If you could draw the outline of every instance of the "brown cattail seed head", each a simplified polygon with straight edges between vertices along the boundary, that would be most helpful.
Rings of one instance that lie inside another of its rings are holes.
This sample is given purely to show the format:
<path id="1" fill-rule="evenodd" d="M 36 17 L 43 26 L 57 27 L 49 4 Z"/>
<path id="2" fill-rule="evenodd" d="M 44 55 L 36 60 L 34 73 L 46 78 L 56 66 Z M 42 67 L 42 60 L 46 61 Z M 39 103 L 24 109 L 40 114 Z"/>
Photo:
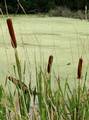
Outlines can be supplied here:
<path id="1" fill-rule="evenodd" d="M 82 73 L 82 69 L 83 59 L 81 57 L 79 60 L 77 73 L 77 78 L 80 79 L 81 79 Z"/>
<path id="2" fill-rule="evenodd" d="M 47 71 L 49 74 L 51 71 L 51 69 L 53 61 L 53 56 L 51 55 L 50 54 L 48 62 Z"/>
<path id="3" fill-rule="evenodd" d="M 11 43 L 13 48 L 17 48 L 17 46 L 15 34 L 13 26 L 12 19 L 8 18 L 7 20 L 7 24 L 9 32 L 11 39 Z"/>

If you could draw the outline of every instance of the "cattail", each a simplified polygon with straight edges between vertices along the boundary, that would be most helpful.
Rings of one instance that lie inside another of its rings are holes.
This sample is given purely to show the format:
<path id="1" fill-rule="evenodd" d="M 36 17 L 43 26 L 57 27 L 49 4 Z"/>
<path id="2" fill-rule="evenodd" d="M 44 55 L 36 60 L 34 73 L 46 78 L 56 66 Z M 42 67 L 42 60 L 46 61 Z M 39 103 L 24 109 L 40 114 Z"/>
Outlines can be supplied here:
<path id="1" fill-rule="evenodd" d="M 77 73 L 77 78 L 80 79 L 81 79 L 82 73 L 82 69 L 83 59 L 81 57 L 79 60 Z"/>
<path id="2" fill-rule="evenodd" d="M 11 43 L 13 48 L 17 48 L 17 46 L 15 34 L 13 26 L 12 19 L 8 18 L 7 20 L 7 24 L 9 32 L 11 39 Z"/>
<path id="3" fill-rule="evenodd" d="M 49 74 L 51 71 L 51 69 L 53 61 L 53 56 L 51 55 L 50 54 L 48 62 L 47 71 Z"/>

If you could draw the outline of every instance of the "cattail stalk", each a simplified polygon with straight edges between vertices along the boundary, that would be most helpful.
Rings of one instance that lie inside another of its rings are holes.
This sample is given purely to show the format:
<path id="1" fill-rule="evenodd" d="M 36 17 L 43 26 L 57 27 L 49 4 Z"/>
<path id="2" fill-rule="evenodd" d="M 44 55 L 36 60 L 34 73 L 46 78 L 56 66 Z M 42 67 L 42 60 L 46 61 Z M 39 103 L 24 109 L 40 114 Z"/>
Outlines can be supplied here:
<path id="1" fill-rule="evenodd" d="M 20 62 L 17 50 L 16 47 L 17 49 L 17 45 L 16 38 L 13 26 L 12 19 L 10 18 L 7 19 L 7 24 L 9 32 L 11 39 L 11 43 L 13 48 L 15 48 L 15 56 L 17 68 L 18 73 L 20 81 L 21 81 L 22 77 L 21 68 Z"/>
<path id="2" fill-rule="evenodd" d="M 13 26 L 12 19 L 10 18 L 7 19 L 7 24 L 9 32 L 11 39 L 11 43 L 13 48 L 17 48 L 17 44 L 15 34 Z"/>
<path id="3" fill-rule="evenodd" d="M 80 79 L 81 79 L 82 75 L 82 69 L 83 59 L 81 57 L 79 60 L 77 73 L 77 78 Z"/>
<path id="4" fill-rule="evenodd" d="M 53 56 L 51 55 L 50 54 L 48 62 L 47 71 L 50 75 L 51 72 L 51 69 L 53 61 Z"/>

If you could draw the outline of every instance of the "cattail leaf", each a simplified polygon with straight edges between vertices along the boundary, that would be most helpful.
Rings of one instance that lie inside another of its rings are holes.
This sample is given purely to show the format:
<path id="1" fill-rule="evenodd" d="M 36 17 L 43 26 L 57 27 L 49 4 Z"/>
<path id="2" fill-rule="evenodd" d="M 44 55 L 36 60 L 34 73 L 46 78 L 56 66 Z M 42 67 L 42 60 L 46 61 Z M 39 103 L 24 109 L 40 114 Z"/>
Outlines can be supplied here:
<path id="1" fill-rule="evenodd" d="M 7 78 L 11 81 L 17 86 L 25 92 L 28 92 L 28 88 L 24 83 L 19 80 L 17 80 L 17 79 L 10 76 Z"/>

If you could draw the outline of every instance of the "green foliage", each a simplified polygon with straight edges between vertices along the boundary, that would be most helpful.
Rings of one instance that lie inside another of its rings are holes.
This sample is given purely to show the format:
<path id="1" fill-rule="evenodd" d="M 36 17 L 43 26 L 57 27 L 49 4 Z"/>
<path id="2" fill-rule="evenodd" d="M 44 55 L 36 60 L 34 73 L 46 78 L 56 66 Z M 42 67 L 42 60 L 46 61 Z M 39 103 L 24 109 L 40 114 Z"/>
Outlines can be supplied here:
<path id="1" fill-rule="evenodd" d="M 58 87 L 57 87 L 55 91 L 53 89 L 52 91 L 51 82 L 51 74 L 46 73 L 46 71 L 43 71 L 41 67 L 40 67 L 39 71 L 36 67 L 36 86 L 34 90 L 31 89 L 31 86 L 28 86 L 28 90 L 30 91 L 22 91 L 24 90 L 18 87 L 17 88 L 19 106 L 20 110 L 20 114 L 21 118 L 19 117 L 17 113 L 15 113 L 15 119 L 13 116 L 13 120 L 29 120 L 30 118 L 33 120 L 40 120 L 38 119 L 45 120 L 67 120 L 89 120 L 89 92 L 87 86 L 86 88 L 87 76 L 87 71 L 84 77 L 84 79 L 78 80 L 78 84 L 73 88 L 71 88 L 67 78 L 65 81 L 64 87 L 62 86 L 61 81 L 60 79 L 56 79 Z M 7 105 L 6 103 L 7 113 L 5 107 L 1 104 L 0 105 L 0 116 L 2 120 L 7 119 L 4 117 L 8 115 L 7 114 L 9 111 L 9 119 L 11 118 L 15 105 L 14 100 L 15 98 L 10 91 L 10 89 L 9 88 L 9 93 L 7 97 L 4 98 L 8 100 L 8 104 Z M 0 104 L 4 97 L 5 96 L 3 87 L 1 85 L 0 87 Z M 33 98 L 33 104 L 31 103 L 31 99 Z M 36 105 L 36 101 L 38 101 L 37 104 L 37 108 L 35 107 Z M 31 116 L 28 115 L 31 114 Z M 32 119 L 31 117 L 32 115 Z M 31 107 L 32 106 L 32 109 Z M 30 110 L 32 111 L 29 111 Z"/>
<path id="2" fill-rule="evenodd" d="M 21 8 L 20 4 L 22 5 L 26 12 L 27 13 L 32 13 L 43 12 L 47 12 L 51 9 L 58 6 L 66 7 L 72 10 L 76 10 L 77 11 L 81 9 L 82 10 L 86 9 L 85 8 L 85 6 L 86 4 L 89 8 L 89 1 L 87 0 L 80 0 L 82 1 L 78 0 L 19 0 L 19 2 L 16 1 L 18 0 L 6 0 L 7 2 L 8 9 L 9 13 L 23 13 L 22 9 Z M 5 9 L 5 5 L 3 0 L 1 0 L 0 3 L 0 5 L 4 13 L 6 11 Z"/>
<path id="3" fill-rule="evenodd" d="M 22 72 L 21 65 L 18 55 L 18 52 L 15 48 L 15 54 L 17 71 L 19 78 L 19 82 L 15 82 L 12 81 L 16 86 L 17 91 L 18 95 L 18 100 L 20 112 L 20 117 L 19 118 L 16 112 L 17 117 L 14 118 L 18 120 L 20 119 L 23 120 L 29 120 L 30 118 L 33 120 L 40 120 L 38 119 L 45 120 L 85 120 L 89 120 L 89 92 L 87 86 L 86 88 L 87 76 L 87 72 L 88 72 L 87 70 L 84 77 L 84 81 L 83 79 L 77 79 L 78 83 L 75 87 L 71 89 L 69 82 L 68 84 L 68 79 L 65 80 L 64 88 L 63 85 L 62 87 L 61 81 L 58 77 L 58 80 L 56 77 L 57 85 L 58 86 L 55 90 L 55 92 L 52 88 L 51 81 L 51 74 L 53 73 L 46 73 L 48 72 L 42 69 L 44 68 L 40 67 L 36 67 L 36 85 L 34 89 L 33 91 L 30 83 L 28 87 L 24 84 L 26 83 L 18 85 L 19 83 L 22 83 L 22 73 L 24 73 L 25 75 L 26 71 L 25 64 L 24 67 L 24 71 Z M 8 112 L 9 112 L 13 111 L 14 107 L 14 97 L 10 91 L 9 92 L 9 97 L 7 97 L 9 102 L 9 107 Z M 4 112 L 1 106 L 2 114 L 3 112 L 4 116 L 8 114 Z M 1 99 L 2 97 L 3 89 L 1 86 Z M 15 73 L 16 75 L 15 66 L 14 68 Z M 27 87 L 26 88 L 25 90 L 23 86 Z M 36 106 L 36 100 L 37 102 L 37 109 Z M 31 104 L 31 100 L 32 98 L 32 102 Z M 31 114 L 31 116 L 28 115 Z M 22 87 L 20 86 L 22 85 Z M 32 109 L 31 107 L 32 105 Z M 5 108 L 4 109 L 5 111 Z"/>
<path id="4" fill-rule="evenodd" d="M 0 120 L 6 120 L 6 109 L 4 105 L 2 105 L 2 101 L 4 97 L 4 90 L 2 86 L 0 86 Z"/>

